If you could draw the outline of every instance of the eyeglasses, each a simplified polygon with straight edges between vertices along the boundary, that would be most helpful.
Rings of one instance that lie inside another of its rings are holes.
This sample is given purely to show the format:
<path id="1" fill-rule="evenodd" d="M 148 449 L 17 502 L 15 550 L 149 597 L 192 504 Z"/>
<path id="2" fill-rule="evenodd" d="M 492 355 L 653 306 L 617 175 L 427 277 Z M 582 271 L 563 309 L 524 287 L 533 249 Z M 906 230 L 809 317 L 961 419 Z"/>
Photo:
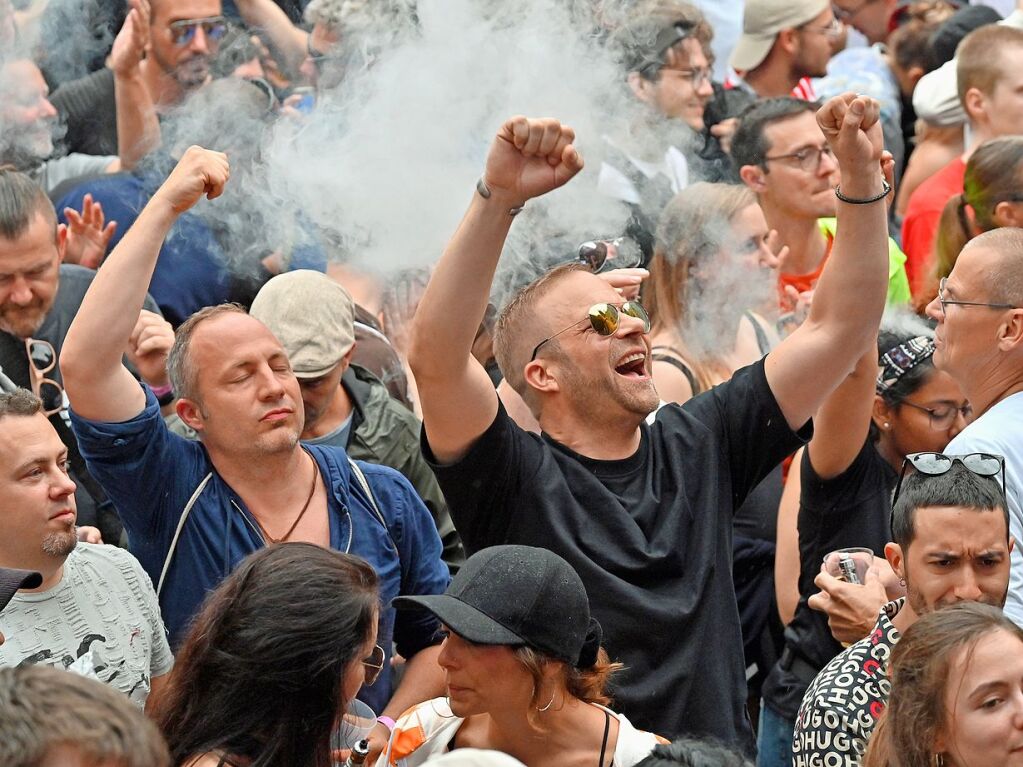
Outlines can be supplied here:
<path id="1" fill-rule="evenodd" d="M 783 160 L 794 159 L 802 170 L 809 172 L 817 172 L 824 156 L 828 157 L 834 162 L 834 155 L 830 146 L 826 144 L 820 147 L 807 147 L 796 152 L 783 155 L 773 156 L 765 156 L 765 162 Z"/>
<path id="2" fill-rule="evenodd" d="M 578 321 L 545 339 L 535 346 L 530 357 L 530 362 L 535 360 L 538 352 L 541 347 L 563 333 L 575 327 L 588 319 L 593 330 L 602 336 L 609 336 L 614 334 L 618 329 L 620 322 L 620 313 L 643 321 L 643 333 L 649 332 L 651 324 L 649 315 L 639 302 L 634 300 L 623 302 L 620 306 L 620 310 L 616 305 L 608 303 L 599 303 L 590 307 L 587 318 Z"/>
<path id="3" fill-rule="evenodd" d="M 698 89 L 707 83 L 711 83 L 712 74 L 712 70 L 708 68 L 700 67 L 689 69 L 679 69 L 665 68 L 661 69 L 662 76 L 670 74 L 680 79 L 688 81 L 694 89 Z"/>
<path id="4" fill-rule="evenodd" d="M 623 236 L 610 240 L 588 241 L 580 244 L 578 248 L 577 261 L 586 266 L 595 274 L 614 269 L 635 267 L 640 265 L 642 261 L 642 252 L 638 243 L 632 238 Z"/>
<path id="5" fill-rule="evenodd" d="M 381 646 L 375 645 L 371 654 L 367 657 L 362 659 L 361 662 L 366 669 L 364 685 L 368 686 L 373 685 L 384 668 L 385 658 L 385 652 Z"/>
<path id="6" fill-rule="evenodd" d="M 941 308 L 943 319 L 946 315 L 946 305 L 976 306 L 1000 309 L 1013 309 L 1018 308 L 1011 304 L 967 301 L 948 299 L 944 298 L 944 294 L 946 289 L 947 277 L 943 277 L 939 282 L 939 288 L 937 297 Z"/>
<path id="7" fill-rule="evenodd" d="M 64 409 L 63 402 L 63 388 L 60 383 L 44 376 L 56 367 L 57 357 L 54 347 L 48 341 L 29 338 L 24 340 L 29 363 L 29 367 L 31 390 L 44 404 L 44 412 L 47 417 L 60 412 Z M 53 407 L 46 407 L 53 403 L 57 404 Z"/>
<path id="8" fill-rule="evenodd" d="M 832 3 L 832 9 L 836 19 L 842 22 L 848 22 L 856 16 L 867 6 L 871 4 L 875 0 L 864 0 L 859 5 L 852 9 L 846 9 L 842 8 L 836 4 Z"/>
<path id="9" fill-rule="evenodd" d="M 837 18 L 833 18 L 829 23 L 823 26 L 813 26 L 806 24 L 799 28 L 819 33 L 831 38 L 836 38 L 842 33 L 842 24 Z"/>
<path id="10" fill-rule="evenodd" d="M 892 501 L 893 510 L 899 495 L 904 478 L 910 465 L 918 472 L 931 476 L 938 476 L 948 472 L 957 461 L 975 475 L 985 477 L 997 476 L 1001 472 L 1001 484 L 1003 497 L 1006 490 L 1004 466 L 1005 462 L 1002 456 L 985 453 L 975 453 L 960 455 L 949 455 L 933 452 L 923 452 L 906 455 Z"/>
<path id="11" fill-rule="evenodd" d="M 943 406 L 935 408 L 929 408 L 918 404 L 906 399 L 902 399 L 897 402 L 927 413 L 929 418 L 930 428 L 937 430 L 945 430 L 951 427 L 960 413 L 966 421 L 972 416 L 972 407 L 968 402 L 961 407 L 951 406 Z"/>
<path id="12" fill-rule="evenodd" d="M 195 19 L 184 19 L 173 22 L 169 25 L 172 43 L 180 48 L 192 43 L 195 38 L 197 30 L 201 26 L 206 38 L 217 43 L 225 36 L 227 30 L 227 23 L 223 16 Z"/>

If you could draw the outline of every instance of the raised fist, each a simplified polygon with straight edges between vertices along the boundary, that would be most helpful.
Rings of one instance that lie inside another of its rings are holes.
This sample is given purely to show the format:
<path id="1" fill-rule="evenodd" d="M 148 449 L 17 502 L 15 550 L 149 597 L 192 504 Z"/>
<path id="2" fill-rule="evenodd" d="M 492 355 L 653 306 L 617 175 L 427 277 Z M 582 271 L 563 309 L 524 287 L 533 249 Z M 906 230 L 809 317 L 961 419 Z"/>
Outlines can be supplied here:
<path id="1" fill-rule="evenodd" d="M 194 206 L 203 195 L 211 200 L 221 195 L 230 175 L 229 161 L 225 154 L 209 150 L 196 146 L 191 146 L 185 152 L 171 173 L 154 195 L 154 199 L 158 198 L 168 203 L 179 216 Z"/>
<path id="2" fill-rule="evenodd" d="M 484 179 L 491 191 L 506 198 L 514 204 L 521 204 L 529 199 L 540 196 L 563 185 L 582 169 L 583 161 L 573 144 L 575 132 L 555 119 L 531 119 L 518 116 L 510 119 L 499 130 L 487 157 Z"/>
<path id="3" fill-rule="evenodd" d="M 879 103 L 875 99 L 850 93 L 845 93 L 828 100 L 817 112 L 817 120 L 837 160 L 842 173 L 868 168 L 873 173 L 879 168 L 883 149 L 883 141 Z"/>

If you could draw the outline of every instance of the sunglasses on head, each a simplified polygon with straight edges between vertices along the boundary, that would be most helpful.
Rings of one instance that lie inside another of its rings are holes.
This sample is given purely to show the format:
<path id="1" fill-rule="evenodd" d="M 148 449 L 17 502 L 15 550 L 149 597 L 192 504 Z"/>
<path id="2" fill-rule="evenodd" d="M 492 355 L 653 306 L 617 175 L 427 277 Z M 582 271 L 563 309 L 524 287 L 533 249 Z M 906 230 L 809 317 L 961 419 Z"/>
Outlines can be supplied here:
<path id="1" fill-rule="evenodd" d="M 587 318 L 578 321 L 572 324 L 542 341 L 534 347 L 529 361 L 534 361 L 541 347 L 563 333 L 588 320 L 593 330 L 602 336 L 609 336 L 614 334 L 618 329 L 620 322 L 620 315 L 624 314 L 642 321 L 644 333 L 649 332 L 651 325 L 649 316 L 644 308 L 637 300 L 626 301 L 619 305 L 607 303 L 599 303 L 590 307 Z"/>
<path id="2" fill-rule="evenodd" d="M 938 476 L 948 472 L 957 461 L 976 476 L 991 477 L 1001 474 L 1002 495 L 1006 492 L 1004 462 L 1003 456 L 985 453 L 975 453 L 960 455 L 949 455 L 933 452 L 923 452 L 906 455 L 892 501 L 893 510 L 898 499 L 903 481 L 910 465 L 919 473 L 931 476 Z"/>
<path id="3" fill-rule="evenodd" d="M 182 47 L 190 44 L 194 39 L 198 28 L 201 27 L 206 38 L 216 42 L 220 41 L 225 35 L 227 31 L 227 24 L 225 18 L 220 16 L 197 19 L 184 19 L 171 23 L 169 27 L 172 43 L 177 46 Z"/>
<path id="4" fill-rule="evenodd" d="M 587 241 L 579 245 L 577 253 L 577 261 L 586 266 L 595 274 L 614 269 L 635 267 L 640 265 L 642 261 L 642 253 L 639 245 L 632 238 L 623 236 L 610 240 Z"/>

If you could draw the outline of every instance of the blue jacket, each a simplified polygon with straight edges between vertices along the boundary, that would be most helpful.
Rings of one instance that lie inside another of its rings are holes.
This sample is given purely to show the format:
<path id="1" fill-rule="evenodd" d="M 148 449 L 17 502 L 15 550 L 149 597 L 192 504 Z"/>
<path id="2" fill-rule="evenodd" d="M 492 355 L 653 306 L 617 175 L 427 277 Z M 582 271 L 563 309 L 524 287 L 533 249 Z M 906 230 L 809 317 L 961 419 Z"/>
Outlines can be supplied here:
<path id="1" fill-rule="evenodd" d="M 183 509 L 207 474 L 213 473 L 185 522 L 158 599 L 173 647 L 179 645 L 204 598 L 246 556 L 265 545 L 255 521 L 240 498 L 215 471 L 203 445 L 172 434 L 163 422 L 156 397 L 146 388 L 147 407 L 133 419 L 120 423 L 90 422 L 71 412 L 72 425 L 89 469 L 113 501 L 128 532 L 130 549 L 157 585 Z M 390 654 L 392 640 L 405 658 L 439 641 L 437 620 L 424 611 L 396 611 L 388 605 L 395 596 L 443 593 L 449 581 L 448 569 L 441 559 L 441 542 L 432 517 L 407 480 L 394 469 L 359 462 L 388 527 L 384 528 L 352 472 L 343 449 L 307 444 L 327 486 L 331 548 L 361 556 L 373 566 L 380 579 L 381 603 L 378 643 Z M 387 663 L 379 680 L 359 696 L 379 713 L 390 696 L 390 671 Z"/>

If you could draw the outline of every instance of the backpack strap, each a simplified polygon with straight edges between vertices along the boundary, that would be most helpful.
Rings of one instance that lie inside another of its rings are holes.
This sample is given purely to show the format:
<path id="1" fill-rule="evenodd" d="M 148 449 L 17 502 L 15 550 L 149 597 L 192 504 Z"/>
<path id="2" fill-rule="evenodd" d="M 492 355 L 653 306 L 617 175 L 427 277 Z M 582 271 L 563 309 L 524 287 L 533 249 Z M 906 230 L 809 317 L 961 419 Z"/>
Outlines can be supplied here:
<path id="1" fill-rule="evenodd" d="M 209 472 L 201 481 L 194 491 L 192 495 L 184 508 L 179 520 L 163 565 L 156 590 L 157 597 L 159 598 L 162 590 L 163 585 L 177 546 L 181 532 L 190 513 L 195 504 L 212 477 L 213 473 Z"/>

